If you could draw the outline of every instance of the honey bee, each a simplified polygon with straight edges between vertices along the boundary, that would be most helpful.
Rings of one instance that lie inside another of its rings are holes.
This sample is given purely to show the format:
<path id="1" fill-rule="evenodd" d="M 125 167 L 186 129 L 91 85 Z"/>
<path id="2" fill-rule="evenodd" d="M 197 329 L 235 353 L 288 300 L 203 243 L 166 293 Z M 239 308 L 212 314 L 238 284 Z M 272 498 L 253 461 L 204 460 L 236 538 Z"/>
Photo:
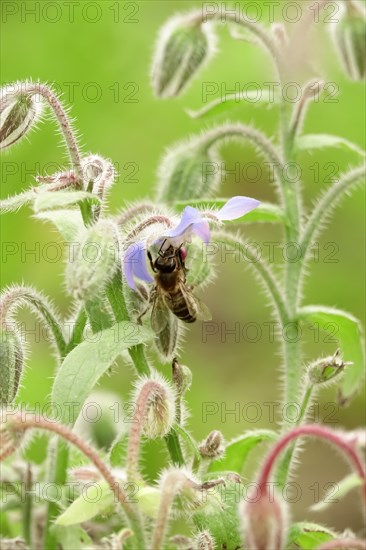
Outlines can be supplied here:
<path id="1" fill-rule="evenodd" d="M 194 323 L 197 319 L 204 320 L 211 320 L 211 314 L 208 309 L 192 292 L 192 287 L 186 284 L 186 277 L 187 269 L 185 265 L 186 250 L 181 246 L 177 248 L 170 245 L 164 249 L 165 241 L 164 241 L 154 261 L 150 251 L 147 252 L 151 267 L 155 275 L 155 286 L 150 295 L 149 303 L 152 304 L 151 323 L 154 332 L 158 333 L 164 330 L 169 320 L 169 312 L 173 313 L 177 318 L 187 323 Z"/>

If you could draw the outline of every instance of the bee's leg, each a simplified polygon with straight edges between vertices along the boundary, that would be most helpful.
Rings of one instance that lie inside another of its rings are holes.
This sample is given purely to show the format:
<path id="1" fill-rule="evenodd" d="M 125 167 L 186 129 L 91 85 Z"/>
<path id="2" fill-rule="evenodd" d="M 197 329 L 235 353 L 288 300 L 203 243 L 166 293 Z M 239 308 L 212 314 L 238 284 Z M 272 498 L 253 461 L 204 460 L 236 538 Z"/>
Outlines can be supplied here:
<path id="1" fill-rule="evenodd" d="M 151 268 L 156 274 L 157 270 L 154 265 L 154 260 L 153 262 L 152 256 L 150 252 L 151 251 L 147 251 L 147 255 L 150 263 Z"/>
<path id="2" fill-rule="evenodd" d="M 146 307 L 138 316 L 136 320 L 137 323 L 141 325 L 143 316 L 148 312 L 151 307 L 151 304 L 153 304 L 156 298 L 156 291 L 157 290 L 153 289 L 150 294 L 147 306 Z"/>

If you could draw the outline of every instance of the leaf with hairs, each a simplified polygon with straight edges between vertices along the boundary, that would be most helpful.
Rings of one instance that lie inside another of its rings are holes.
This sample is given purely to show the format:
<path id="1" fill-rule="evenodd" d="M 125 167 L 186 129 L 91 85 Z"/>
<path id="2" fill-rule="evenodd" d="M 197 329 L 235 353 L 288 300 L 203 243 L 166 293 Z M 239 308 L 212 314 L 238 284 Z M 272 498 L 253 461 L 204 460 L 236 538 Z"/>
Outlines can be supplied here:
<path id="1" fill-rule="evenodd" d="M 333 486 L 332 487 L 329 492 L 325 495 L 324 499 L 316 503 L 310 507 L 310 510 L 317 512 L 322 511 L 326 509 L 334 503 L 337 503 L 341 499 L 345 497 L 348 493 L 354 489 L 363 485 L 363 480 L 356 474 L 352 473 L 347 476 L 342 480 Z"/>
<path id="2" fill-rule="evenodd" d="M 296 148 L 299 150 L 306 150 L 319 149 L 327 147 L 342 147 L 347 149 L 353 151 L 362 156 L 366 156 L 366 152 L 362 148 L 342 137 L 326 134 L 305 134 L 298 137 L 296 141 Z"/>
<path id="3" fill-rule="evenodd" d="M 216 116 L 222 113 L 226 113 L 243 102 L 247 102 L 253 105 L 259 105 L 265 103 L 269 106 L 274 105 L 279 103 L 279 98 L 270 92 L 270 90 L 259 89 L 257 90 L 247 91 L 238 93 L 228 94 L 223 97 L 218 97 L 200 109 L 196 110 L 186 109 L 187 114 L 193 119 L 209 116 Z"/>
<path id="4" fill-rule="evenodd" d="M 66 357 L 60 367 L 55 378 L 52 391 L 52 402 L 62 410 L 61 422 L 73 425 L 86 399 L 101 377 L 114 362 L 121 353 L 129 348 L 148 341 L 152 338 L 152 330 L 131 322 L 123 321 L 106 330 L 93 334 L 90 341 L 86 340 L 73 349 Z"/>
<path id="5" fill-rule="evenodd" d="M 364 363 L 365 363 L 362 328 L 359 320 L 352 315 L 344 311 L 324 306 L 308 306 L 301 308 L 299 315 L 301 320 L 313 324 L 317 324 L 321 330 L 327 332 L 337 340 L 345 361 L 354 363 L 345 369 L 343 378 L 340 385 L 341 396 L 341 400 L 347 401 L 352 398 L 355 393 L 359 388 L 364 376 Z"/>
<path id="6" fill-rule="evenodd" d="M 263 442 L 272 442 L 276 440 L 278 436 L 275 431 L 267 430 L 256 430 L 244 434 L 236 438 L 226 445 L 225 454 L 221 459 L 213 461 L 210 465 L 208 470 L 209 472 L 226 471 L 233 471 L 239 473 L 242 471 L 246 460 L 250 452 L 259 444 Z"/>
<path id="7" fill-rule="evenodd" d="M 99 197 L 91 193 L 84 191 L 60 191 L 48 192 L 46 191 L 41 193 L 36 194 L 33 204 L 34 211 L 37 213 L 41 211 L 57 208 L 60 209 L 70 206 L 77 205 L 82 202 L 87 201 L 99 204 L 100 202 Z"/>
<path id="8" fill-rule="evenodd" d="M 35 215 L 36 218 L 44 221 L 48 221 L 54 224 L 65 241 L 73 241 L 84 226 L 81 214 L 79 210 L 68 210 L 45 210 Z"/>
<path id="9" fill-rule="evenodd" d="M 294 545 L 303 550 L 311 550 L 315 549 L 322 544 L 337 537 L 334 532 L 327 528 L 317 524 L 308 522 L 299 522 L 291 525 L 288 532 L 287 541 L 287 547 L 293 548 Z"/>

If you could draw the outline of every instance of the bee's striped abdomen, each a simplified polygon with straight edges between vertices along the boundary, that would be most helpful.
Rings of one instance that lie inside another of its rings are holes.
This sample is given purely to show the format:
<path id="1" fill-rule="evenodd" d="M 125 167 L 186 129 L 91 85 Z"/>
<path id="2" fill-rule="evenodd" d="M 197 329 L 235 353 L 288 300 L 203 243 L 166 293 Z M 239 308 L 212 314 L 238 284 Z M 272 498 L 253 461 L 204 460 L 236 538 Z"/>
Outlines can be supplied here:
<path id="1" fill-rule="evenodd" d="M 166 297 L 166 301 L 169 308 L 172 312 L 174 314 L 181 320 L 187 323 L 192 323 L 196 321 L 196 317 L 192 315 L 189 311 L 187 303 L 185 298 L 182 292 L 179 289 L 177 292 L 171 293 Z"/>

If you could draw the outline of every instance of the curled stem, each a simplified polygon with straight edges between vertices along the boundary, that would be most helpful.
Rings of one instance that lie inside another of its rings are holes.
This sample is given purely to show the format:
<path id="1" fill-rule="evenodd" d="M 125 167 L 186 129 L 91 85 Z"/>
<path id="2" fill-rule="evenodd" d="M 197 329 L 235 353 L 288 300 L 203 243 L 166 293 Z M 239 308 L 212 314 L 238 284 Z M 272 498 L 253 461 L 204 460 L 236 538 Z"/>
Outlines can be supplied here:
<path id="1" fill-rule="evenodd" d="M 366 177 L 366 166 L 360 166 L 346 173 L 333 185 L 316 201 L 316 205 L 307 221 L 300 244 L 303 256 L 305 258 L 310 245 L 315 236 L 320 230 L 323 224 L 322 224 L 327 218 L 332 210 L 345 192 L 347 192 L 351 186 L 355 184 L 362 178 Z M 304 269 L 305 262 L 302 262 L 302 268 Z"/>
<path id="2" fill-rule="evenodd" d="M 56 94 L 52 90 L 52 89 L 45 84 L 26 82 L 22 84 L 22 90 L 27 93 L 32 94 L 37 94 L 43 97 L 52 109 L 60 128 L 73 166 L 80 186 L 82 185 L 82 175 L 81 156 L 75 135 L 69 118 L 66 112 Z"/>
<path id="3" fill-rule="evenodd" d="M 282 65 L 283 63 L 281 53 L 276 42 L 269 31 L 257 22 L 254 22 L 247 17 L 242 13 L 239 10 L 235 13 L 226 9 L 225 6 L 220 5 L 219 9 L 214 12 L 205 12 L 205 10 L 195 11 L 187 14 L 187 19 L 189 19 L 193 22 L 205 22 L 209 20 L 217 21 L 222 23 L 227 22 L 239 25 L 245 28 L 255 35 L 264 46 L 270 54 L 273 60 L 278 75 L 281 79 L 282 71 Z"/>
<path id="4" fill-rule="evenodd" d="M 336 432 L 329 429 L 321 425 L 305 425 L 294 428 L 284 435 L 277 441 L 272 449 L 267 456 L 260 472 L 258 480 L 258 485 L 261 490 L 265 490 L 270 480 L 273 468 L 279 456 L 284 449 L 295 440 L 300 437 L 309 436 L 317 437 L 328 441 L 337 447 L 348 458 L 349 462 L 353 465 L 354 469 L 363 481 L 363 495 L 366 500 L 366 474 L 365 467 L 353 444 L 348 441 Z"/>
<path id="5" fill-rule="evenodd" d="M 212 234 L 213 240 L 225 243 L 237 245 L 238 244 L 243 248 L 245 248 L 245 253 L 249 263 L 259 276 L 261 281 L 268 292 L 275 306 L 283 326 L 287 321 L 288 317 L 287 307 L 283 297 L 283 292 L 276 277 L 266 262 L 259 258 L 256 250 L 243 240 L 229 232 L 221 230 L 215 230 Z"/>
<path id="6" fill-rule="evenodd" d="M 62 322 L 60 318 L 47 298 L 41 293 L 30 287 L 14 286 L 3 291 L 0 300 L 0 326 L 5 325 L 10 322 L 17 309 L 25 304 L 30 306 L 32 310 L 51 330 L 59 353 L 61 358 L 65 355 L 66 349 L 66 341 L 63 333 Z"/>
<path id="7" fill-rule="evenodd" d="M 284 164 L 279 151 L 265 134 L 254 128 L 240 123 L 228 123 L 208 130 L 200 140 L 199 145 L 206 150 L 216 145 L 219 141 L 232 138 L 240 138 L 245 139 L 253 143 L 264 157 L 268 160 L 276 180 L 280 188 L 280 198 L 284 201 L 284 192 L 281 186 L 283 175 Z"/>

